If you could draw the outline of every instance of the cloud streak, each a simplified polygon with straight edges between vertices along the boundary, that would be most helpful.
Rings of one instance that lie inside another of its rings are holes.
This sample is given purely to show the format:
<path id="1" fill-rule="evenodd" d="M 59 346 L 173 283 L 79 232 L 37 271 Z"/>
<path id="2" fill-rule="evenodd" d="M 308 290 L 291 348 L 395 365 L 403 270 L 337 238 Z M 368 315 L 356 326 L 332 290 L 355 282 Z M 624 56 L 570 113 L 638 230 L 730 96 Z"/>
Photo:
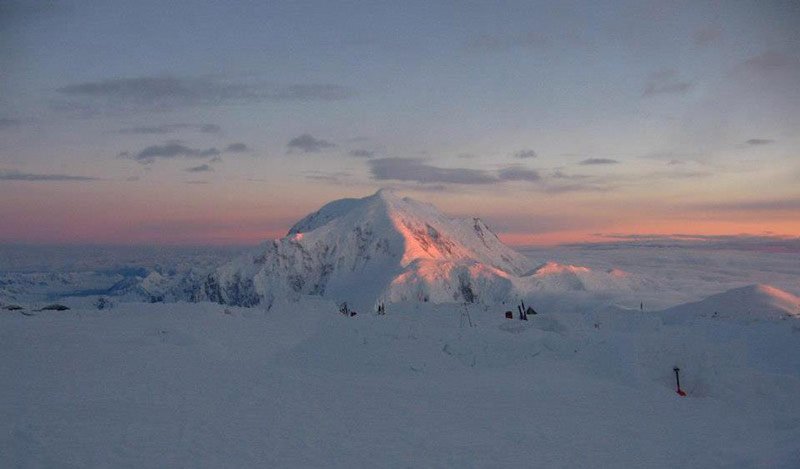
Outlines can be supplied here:
<path id="1" fill-rule="evenodd" d="M 332 148 L 336 146 L 335 144 L 322 139 L 318 139 L 309 134 L 303 134 L 290 140 L 287 145 L 287 153 L 317 153 L 329 148 Z"/>
<path id="2" fill-rule="evenodd" d="M 6 129 L 19 126 L 21 123 L 19 120 L 11 118 L 0 118 L 0 130 Z"/>
<path id="3" fill-rule="evenodd" d="M 245 153 L 251 150 L 246 144 L 239 142 L 229 144 L 225 149 L 225 152 L 232 153 Z"/>
<path id="4" fill-rule="evenodd" d="M 190 167 L 185 169 L 186 172 L 196 173 L 201 172 L 209 172 L 213 171 L 213 169 L 210 165 L 206 164 Z"/>
<path id="5" fill-rule="evenodd" d="M 89 114 L 103 112 L 168 110 L 200 106 L 236 105 L 269 102 L 293 102 L 336 101 L 350 98 L 356 94 L 349 88 L 334 84 L 278 84 L 248 83 L 208 78 L 183 78 L 167 76 L 152 77 L 117 78 L 66 85 L 56 90 L 60 99 L 55 101 L 52 107 L 58 110 L 75 111 Z"/>
<path id="6" fill-rule="evenodd" d="M 332 172 L 320 171 L 312 170 L 314 171 L 305 171 L 303 176 L 307 179 L 316 181 L 333 183 L 340 184 L 344 178 L 348 178 L 352 174 L 348 171 L 336 171 Z"/>
<path id="7" fill-rule="evenodd" d="M 349 152 L 349 155 L 354 157 L 363 158 L 370 158 L 374 157 L 376 153 L 373 151 L 362 149 L 354 149 Z"/>
<path id="8" fill-rule="evenodd" d="M 13 181 L 92 181 L 99 180 L 99 178 L 82 176 L 59 174 L 43 174 L 27 173 L 16 171 L 2 171 L 0 174 L 0 180 Z"/>
<path id="9" fill-rule="evenodd" d="M 539 155 L 533 150 L 529 149 L 524 149 L 514 153 L 514 158 L 521 159 L 526 159 L 535 158 Z"/>
<path id="10" fill-rule="evenodd" d="M 120 155 L 121 156 L 133 159 L 143 164 L 149 164 L 158 159 L 170 159 L 179 157 L 196 158 L 202 158 L 218 156 L 222 153 L 214 147 L 206 149 L 194 149 L 177 142 L 170 142 L 163 145 L 152 145 L 145 148 L 136 154 L 132 155 L 126 152 Z"/>
<path id="11" fill-rule="evenodd" d="M 672 69 L 667 69 L 655 73 L 650 76 L 647 81 L 642 96 L 645 97 L 650 97 L 663 94 L 685 94 L 693 87 L 693 83 L 680 79 L 676 70 Z"/>
<path id="12" fill-rule="evenodd" d="M 774 142 L 774 141 L 770 139 L 757 138 L 753 138 L 746 141 L 745 144 L 751 146 L 761 146 L 770 144 Z"/>
<path id="13" fill-rule="evenodd" d="M 438 190 L 443 190 L 448 184 L 471 185 L 483 185 L 513 183 L 529 183 L 532 189 L 548 193 L 583 192 L 603 192 L 611 190 L 615 187 L 597 178 L 585 176 L 569 176 L 559 172 L 543 176 L 539 171 L 520 165 L 507 166 L 495 171 L 466 168 L 444 168 L 432 165 L 423 159 L 394 157 L 368 160 L 367 163 L 373 179 L 412 182 L 420 184 L 427 188 L 437 185 Z"/>
<path id="14" fill-rule="evenodd" d="M 613 159 L 605 158 L 590 158 L 582 160 L 577 164 L 581 165 L 612 165 L 619 164 L 619 161 Z"/>
<path id="15" fill-rule="evenodd" d="M 542 179 L 538 171 L 514 165 L 516 166 L 505 167 L 497 172 L 497 178 L 503 181 L 521 181 L 536 182 Z"/>
<path id="16" fill-rule="evenodd" d="M 585 249 L 598 249 L 603 250 L 645 246 L 649 247 L 670 248 L 730 249 L 746 251 L 800 253 L 800 237 L 790 237 L 767 235 L 752 235 L 748 234 L 732 235 L 661 234 L 616 234 L 595 233 L 594 235 L 612 240 L 607 242 L 598 242 L 571 244 L 565 246 L 578 246 Z"/>
<path id="17" fill-rule="evenodd" d="M 720 39 L 722 35 L 722 31 L 720 29 L 712 27 L 708 27 L 697 30 L 693 36 L 693 41 L 695 45 L 700 46 L 705 46 L 712 43 L 716 42 Z"/>
<path id="18" fill-rule="evenodd" d="M 770 211 L 782 211 L 795 212 L 800 211 L 800 198 L 786 198 L 782 199 L 758 200 L 730 202 L 722 202 L 696 205 L 691 208 L 704 210 L 725 211 L 759 212 Z"/>
<path id="19" fill-rule="evenodd" d="M 193 148 L 186 145 L 179 141 L 169 141 L 162 145 L 151 145 L 136 153 L 132 153 L 127 151 L 120 153 L 117 157 L 132 159 L 142 164 L 150 164 L 159 159 L 192 158 L 211 158 L 210 162 L 217 162 L 222 160 L 221 155 L 224 153 L 245 153 L 251 150 L 246 144 L 239 142 L 229 144 L 225 147 L 224 152 L 214 147 L 203 149 Z"/>
<path id="20" fill-rule="evenodd" d="M 394 157 L 377 159 L 368 161 L 369 168 L 374 179 L 385 180 L 410 181 L 423 184 L 447 184 L 484 185 L 488 184 L 519 181 L 524 182 L 540 182 L 542 178 L 538 171 L 519 165 L 513 165 L 494 171 L 466 168 L 444 168 L 428 164 L 424 159 Z"/>
<path id="21" fill-rule="evenodd" d="M 120 129 L 117 133 L 124 134 L 159 135 L 175 133 L 181 130 L 188 130 L 211 134 L 217 134 L 221 132 L 221 127 L 215 124 L 191 124 L 179 123 L 177 124 L 166 124 L 154 126 L 140 126 Z"/>
<path id="22" fill-rule="evenodd" d="M 484 34 L 476 36 L 467 41 L 466 49 L 475 52 L 493 52 L 502 51 L 520 48 L 529 48 L 544 47 L 550 44 L 548 38 L 539 33 L 534 31 L 512 35 L 500 35 Z"/>
<path id="23" fill-rule="evenodd" d="M 379 180 L 388 180 L 411 181 L 427 184 L 432 183 L 478 184 L 490 184 L 499 181 L 498 177 L 488 171 L 463 168 L 443 168 L 430 165 L 419 159 L 393 157 L 370 160 L 368 162 L 373 178 Z"/>
<path id="24" fill-rule="evenodd" d="M 781 69 L 791 64 L 791 60 L 785 55 L 776 51 L 771 50 L 752 57 L 746 60 L 741 64 L 748 69 L 759 71 L 769 71 Z"/>

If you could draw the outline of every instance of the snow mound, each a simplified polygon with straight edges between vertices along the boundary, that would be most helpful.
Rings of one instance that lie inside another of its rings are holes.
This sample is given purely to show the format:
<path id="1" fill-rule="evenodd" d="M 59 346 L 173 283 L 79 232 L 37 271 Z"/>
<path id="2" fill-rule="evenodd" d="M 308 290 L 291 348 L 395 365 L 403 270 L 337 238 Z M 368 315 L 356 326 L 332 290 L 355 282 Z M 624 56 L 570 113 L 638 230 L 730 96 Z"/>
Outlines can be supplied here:
<path id="1" fill-rule="evenodd" d="M 598 292 L 614 290 L 629 290 L 634 291 L 650 285 L 648 280 L 635 275 L 618 269 L 596 270 L 586 267 L 558 263 L 551 261 L 537 267 L 519 279 L 522 290 L 542 292 L 560 292 L 581 291 Z"/>
<path id="2" fill-rule="evenodd" d="M 800 298 L 790 293 L 768 285 L 758 284 L 732 289 L 696 302 L 687 303 L 666 309 L 660 313 L 666 323 L 676 323 L 696 318 L 728 319 L 747 322 L 763 320 L 775 320 L 784 319 L 789 317 L 800 318 Z"/>

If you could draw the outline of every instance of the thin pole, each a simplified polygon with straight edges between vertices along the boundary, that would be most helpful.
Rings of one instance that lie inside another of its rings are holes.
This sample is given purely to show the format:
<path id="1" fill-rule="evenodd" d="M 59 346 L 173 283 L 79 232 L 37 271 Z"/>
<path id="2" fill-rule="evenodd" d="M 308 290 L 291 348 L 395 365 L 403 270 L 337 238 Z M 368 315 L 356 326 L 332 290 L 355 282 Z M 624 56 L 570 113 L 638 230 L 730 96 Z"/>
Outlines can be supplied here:
<path id="1" fill-rule="evenodd" d="M 678 367 L 674 367 L 674 373 L 675 371 L 677 389 L 676 390 L 677 394 L 681 396 L 681 397 L 685 397 L 686 393 L 681 389 L 680 384 L 679 373 L 680 369 Z"/>

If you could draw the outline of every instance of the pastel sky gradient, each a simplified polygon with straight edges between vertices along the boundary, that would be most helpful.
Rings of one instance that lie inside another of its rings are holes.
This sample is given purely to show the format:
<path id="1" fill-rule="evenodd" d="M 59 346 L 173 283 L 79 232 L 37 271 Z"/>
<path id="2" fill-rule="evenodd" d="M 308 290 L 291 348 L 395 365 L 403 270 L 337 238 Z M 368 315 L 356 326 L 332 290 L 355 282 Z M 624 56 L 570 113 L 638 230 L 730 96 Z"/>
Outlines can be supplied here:
<path id="1" fill-rule="evenodd" d="M 383 186 L 432 203 L 454 216 L 480 216 L 511 244 L 552 244 L 598 240 L 614 235 L 665 234 L 800 236 L 800 5 L 795 1 L 563 1 L 286 2 L 120 1 L 0 2 L 0 243 L 251 244 L 284 234 L 293 222 L 331 199 L 366 196 Z"/>

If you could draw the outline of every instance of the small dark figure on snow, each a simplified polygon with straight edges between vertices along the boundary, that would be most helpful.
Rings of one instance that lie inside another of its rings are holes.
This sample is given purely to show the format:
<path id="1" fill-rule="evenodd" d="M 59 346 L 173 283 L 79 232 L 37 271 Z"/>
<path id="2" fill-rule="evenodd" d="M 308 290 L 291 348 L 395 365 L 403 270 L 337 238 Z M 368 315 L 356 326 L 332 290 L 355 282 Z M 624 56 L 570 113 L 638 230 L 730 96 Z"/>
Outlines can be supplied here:
<path id="1" fill-rule="evenodd" d="M 104 297 L 98 297 L 94 304 L 97 309 L 100 310 L 109 309 L 113 307 L 113 303 L 108 299 Z"/>

